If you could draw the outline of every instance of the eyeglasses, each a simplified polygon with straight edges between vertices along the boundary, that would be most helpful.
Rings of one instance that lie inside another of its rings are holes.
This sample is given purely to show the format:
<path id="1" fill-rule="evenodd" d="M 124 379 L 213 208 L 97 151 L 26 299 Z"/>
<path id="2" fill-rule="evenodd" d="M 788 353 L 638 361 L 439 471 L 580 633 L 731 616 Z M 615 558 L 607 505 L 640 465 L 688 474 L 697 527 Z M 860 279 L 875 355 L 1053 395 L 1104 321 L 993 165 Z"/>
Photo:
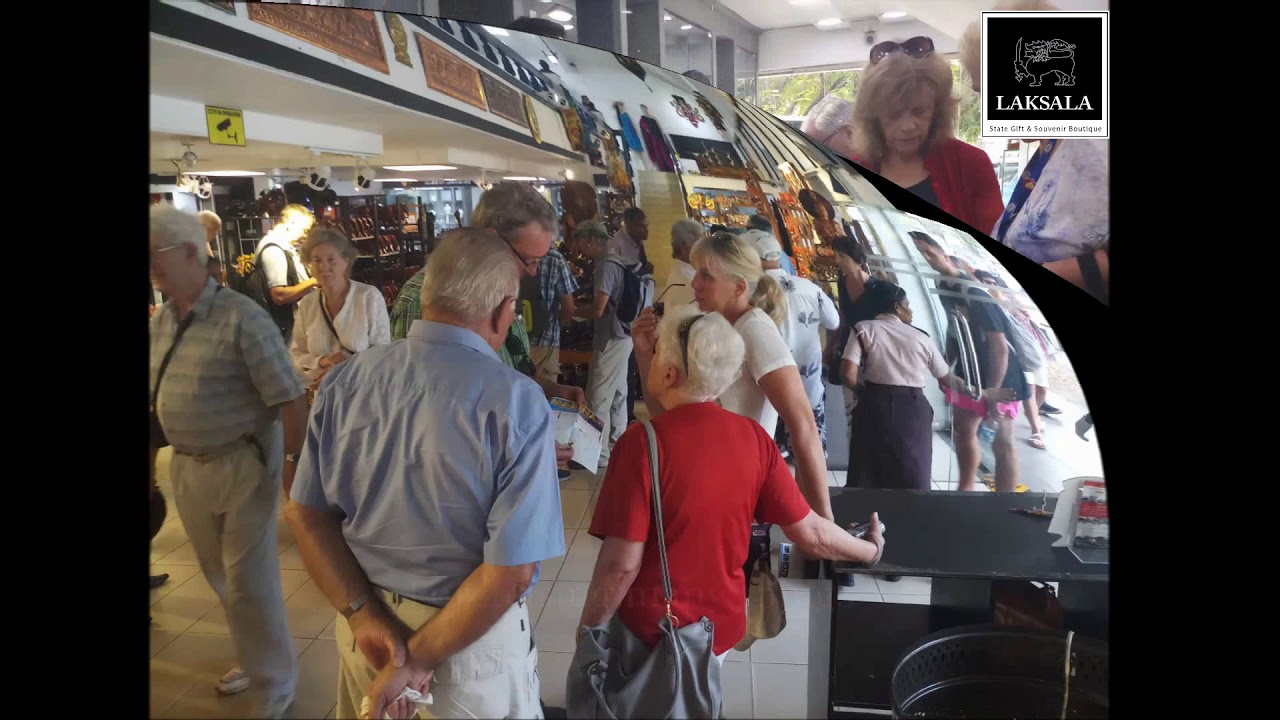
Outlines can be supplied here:
<path id="1" fill-rule="evenodd" d="M 689 372 L 688 359 L 688 344 L 692 326 L 705 315 L 698 314 L 683 321 L 680 326 L 677 333 L 680 344 L 684 369 L 687 377 Z"/>
<path id="2" fill-rule="evenodd" d="M 542 258 L 527 258 L 514 248 L 514 245 L 504 237 L 501 238 L 511 251 L 521 263 L 523 267 L 529 270 L 536 269 L 539 263 Z"/>
<path id="3" fill-rule="evenodd" d="M 927 57 L 935 51 L 933 40 L 926 36 L 917 36 L 900 43 L 889 41 L 881 42 L 872 47 L 870 54 L 870 64 L 875 65 L 889 55 L 896 52 L 902 52 L 910 57 L 917 59 Z"/>
<path id="4" fill-rule="evenodd" d="M 159 248 L 153 249 L 150 251 L 151 257 L 154 258 L 162 253 L 164 253 L 183 246 L 181 243 Z"/>

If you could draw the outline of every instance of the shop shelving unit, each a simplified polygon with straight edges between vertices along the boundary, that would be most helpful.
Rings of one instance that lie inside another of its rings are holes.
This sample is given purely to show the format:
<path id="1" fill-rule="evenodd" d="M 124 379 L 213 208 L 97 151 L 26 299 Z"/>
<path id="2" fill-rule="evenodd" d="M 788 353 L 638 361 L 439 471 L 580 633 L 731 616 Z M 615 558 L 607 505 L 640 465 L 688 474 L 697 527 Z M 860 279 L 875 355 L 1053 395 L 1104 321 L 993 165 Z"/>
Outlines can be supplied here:
<path id="1" fill-rule="evenodd" d="M 364 195 L 340 198 L 339 220 L 360 252 L 353 270 L 353 278 L 379 288 L 390 307 L 403 283 L 421 268 L 434 230 L 432 216 L 424 211 L 421 201 L 386 203 L 387 195 Z"/>

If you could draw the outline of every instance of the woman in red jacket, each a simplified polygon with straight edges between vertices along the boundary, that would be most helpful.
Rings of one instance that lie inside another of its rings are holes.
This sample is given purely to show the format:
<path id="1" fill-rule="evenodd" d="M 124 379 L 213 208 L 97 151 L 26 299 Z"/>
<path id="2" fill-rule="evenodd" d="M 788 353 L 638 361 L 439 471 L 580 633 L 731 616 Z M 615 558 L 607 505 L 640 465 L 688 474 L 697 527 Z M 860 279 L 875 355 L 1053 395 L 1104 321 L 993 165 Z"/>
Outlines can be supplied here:
<path id="1" fill-rule="evenodd" d="M 954 138 L 958 101 L 952 96 L 953 78 L 948 62 L 934 53 L 933 40 L 922 35 L 903 42 L 886 41 L 873 46 L 857 92 L 853 111 L 855 162 L 875 172 L 966 223 L 981 233 L 989 233 L 1004 210 L 1000 187 L 991 161 L 985 151 Z"/>

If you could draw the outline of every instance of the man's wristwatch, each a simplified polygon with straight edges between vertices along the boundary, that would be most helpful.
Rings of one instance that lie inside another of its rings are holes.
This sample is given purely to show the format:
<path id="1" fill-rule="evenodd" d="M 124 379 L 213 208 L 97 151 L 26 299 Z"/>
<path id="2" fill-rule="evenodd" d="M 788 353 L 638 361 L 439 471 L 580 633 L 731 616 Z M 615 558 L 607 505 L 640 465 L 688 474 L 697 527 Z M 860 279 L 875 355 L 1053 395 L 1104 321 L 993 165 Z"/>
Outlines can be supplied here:
<path id="1" fill-rule="evenodd" d="M 351 602 L 348 606 L 342 609 L 341 613 L 344 618 L 349 619 L 370 601 L 371 597 L 369 593 L 364 593 Z"/>
<path id="2" fill-rule="evenodd" d="M 297 464 L 299 457 L 299 453 L 286 453 L 284 456 L 284 461 L 287 463 Z"/>

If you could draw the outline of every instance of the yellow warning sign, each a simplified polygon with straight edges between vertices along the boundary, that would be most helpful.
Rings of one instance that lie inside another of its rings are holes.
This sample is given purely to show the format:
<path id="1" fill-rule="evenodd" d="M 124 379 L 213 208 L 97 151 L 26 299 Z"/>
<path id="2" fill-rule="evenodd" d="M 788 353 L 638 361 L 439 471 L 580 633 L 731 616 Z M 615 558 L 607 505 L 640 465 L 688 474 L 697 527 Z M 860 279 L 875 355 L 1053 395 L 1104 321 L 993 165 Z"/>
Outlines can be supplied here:
<path id="1" fill-rule="evenodd" d="M 245 135 L 243 114 L 241 110 L 225 108 L 206 106 L 206 112 L 209 142 L 215 145 L 245 146 Z"/>

